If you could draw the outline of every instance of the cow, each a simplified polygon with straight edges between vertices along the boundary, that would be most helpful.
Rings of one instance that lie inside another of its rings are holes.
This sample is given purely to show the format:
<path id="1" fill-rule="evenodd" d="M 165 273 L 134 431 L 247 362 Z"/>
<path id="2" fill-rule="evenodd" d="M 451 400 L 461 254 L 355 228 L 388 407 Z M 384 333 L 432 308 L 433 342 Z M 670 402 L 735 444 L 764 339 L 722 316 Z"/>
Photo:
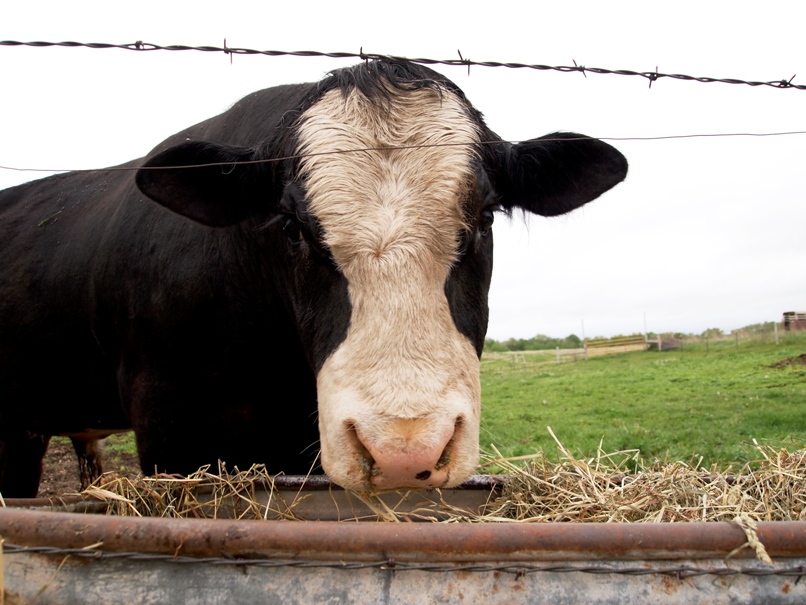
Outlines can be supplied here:
<path id="1" fill-rule="evenodd" d="M 468 479 L 478 464 L 480 403 L 479 361 L 487 328 L 495 214 L 521 211 L 544 216 L 562 215 L 600 196 L 625 178 L 628 164 L 622 154 L 602 141 L 565 131 L 513 144 L 494 134 L 458 87 L 439 73 L 411 62 L 380 60 L 334 71 L 317 83 L 279 86 L 250 94 L 225 112 L 170 136 L 143 159 L 99 171 L 62 173 L 0 192 L 0 490 L 6 496 L 35 496 L 50 435 L 70 436 L 78 453 L 94 452 L 93 442 L 115 432 L 134 430 L 142 471 L 186 474 L 217 460 L 242 468 L 261 462 L 273 473 L 305 474 L 318 462 L 327 475 L 344 488 L 373 492 L 402 488 L 452 487 Z"/>

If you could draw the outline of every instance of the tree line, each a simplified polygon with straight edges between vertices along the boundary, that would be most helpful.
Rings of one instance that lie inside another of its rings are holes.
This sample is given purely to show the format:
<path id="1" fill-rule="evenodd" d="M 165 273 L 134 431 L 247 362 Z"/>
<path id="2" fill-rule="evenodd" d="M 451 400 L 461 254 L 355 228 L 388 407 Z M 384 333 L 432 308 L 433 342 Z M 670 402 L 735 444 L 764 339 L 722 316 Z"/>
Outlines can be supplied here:
<path id="1" fill-rule="evenodd" d="M 582 341 L 578 336 L 572 334 L 565 338 L 554 338 L 544 335 L 537 335 L 528 339 L 519 339 L 511 338 L 505 341 L 498 341 L 489 338 L 485 339 L 484 347 L 484 351 L 495 352 L 556 349 L 558 347 L 562 349 L 577 349 L 583 346 Z"/>
<path id="2" fill-rule="evenodd" d="M 513 338 L 503 341 L 499 341 L 489 338 L 485 338 L 484 351 L 495 352 L 537 350 L 569 349 L 583 348 L 583 340 L 573 333 L 565 338 L 554 338 L 540 334 L 528 339 L 519 339 Z M 663 335 L 679 339 L 698 339 L 705 338 L 718 339 L 727 335 L 720 328 L 710 328 L 699 334 L 692 334 L 676 333 Z M 748 336 L 760 336 L 772 332 L 775 322 L 765 322 L 746 326 L 733 331 Z M 658 335 L 650 331 L 647 335 L 650 340 L 656 339 Z"/>

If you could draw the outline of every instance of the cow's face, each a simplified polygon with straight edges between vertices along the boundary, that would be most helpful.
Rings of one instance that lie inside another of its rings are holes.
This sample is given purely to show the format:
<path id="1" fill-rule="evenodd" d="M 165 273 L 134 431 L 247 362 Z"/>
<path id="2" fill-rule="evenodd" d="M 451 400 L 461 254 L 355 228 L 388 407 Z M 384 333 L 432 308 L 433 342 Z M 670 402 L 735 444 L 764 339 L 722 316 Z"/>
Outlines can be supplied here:
<path id="1" fill-rule="evenodd" d="M 423 89 L 391 92 L 384 103 L 372 102 L 355 90 L 345 95 L 336 90 L 328 92 L 302 116 L 299 132 L 300 180 L 308 202 L 308 211 L 320 226 L 323 243 L 346 280 L 350 310 L 349 328 L 318 369 L 317 377 L 322 464 L 328 475 L 343 486 L 356 489 L 454 485 L 466 479 L 477 465 L 480 397 L 478 352 L 487 324 L 486 296 L 492 250 L 488 224 L 482 233 L 478 229 L 493 200 L 479 189 L 478 125 L 469 118 L 467 106 L 451 92 Z M 447 293 L 462 276 L 483 291 L 478 309 L 452 308 Z M 453 318 L 460 313 L 464 325 L 473 324 L 471 338 L 460 330 Z M 483 254 L 484 263 L 463 263 L 461 256 Z M 460 276 L 470 266 L 486 269 L 480 275 Z M 367 151 L 338 153 L 359 148 Z"/>
<path id="2" fill-rule="evenodd" d="M 578 135 L 553 135 L 512 146 L 495 138 L 464 99 L 447 87 L 401 88 L 388 85 L 383 95 L 371 100 L 355 89 L 331 89 L 308 107 L 294 126 L 295 149 L 269 150 L 278 156 L 301 155 L 282 183 L 234 169 L 181 170 L 140 171 L 137 182 L 143 192 L 169 208 L 207 225 L 225 226 L 247 217 L 269 197 L 276 200 L 268 210 L 283 246 L 269 253 L 283 255 L 287 301 L 317 377 L 322 466 L 334 481 L 349 489 L 370 490 L 458 485 L 472 474 L 477 464 L 480 408 L 479 359 L 487 323 L 487 295 L 492 267 L 492 215 L 495 210 L 518 208 L 548 216 L 564 213 L 591 200 L 625 178 L 627 161 L 609 145 Z M 251 150 L 214 144 L 187 143 L 150 158 L 146 166 L 191 165 L 260 157 Z"/>

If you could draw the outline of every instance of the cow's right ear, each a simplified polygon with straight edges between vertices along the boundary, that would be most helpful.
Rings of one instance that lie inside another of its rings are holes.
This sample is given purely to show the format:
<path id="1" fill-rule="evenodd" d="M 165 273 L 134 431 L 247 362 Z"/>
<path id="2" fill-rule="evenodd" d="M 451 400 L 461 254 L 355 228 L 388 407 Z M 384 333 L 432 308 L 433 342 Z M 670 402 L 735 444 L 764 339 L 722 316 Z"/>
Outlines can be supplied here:
<path id="1" fill-rule="evenodd" d="M 262 170 L 260 163 L 243 164 L 257 159 L 253 149 L 200 141 L 190 141 L 170 148 L 148 159 L 136 174 L 136 183 L 141 192 L 156 202 L 177 213 L 202 224 L 215 227 L 225 227 L 241 222 L 255 212 L 257 199 L 256 191 Z"/>
<path id="2" fill-rule="evenodd" d="M 501 206 L 510 210 L 515 207 L 544 216 L 554 216 L 566 213 L 598 197 L 626 178 L 628 166 L 626 158 L 616 149 L 604 142 L 577 133 L 555 133 L 506 147 L 494 162 L 498 165 L 495 178 Z"/>

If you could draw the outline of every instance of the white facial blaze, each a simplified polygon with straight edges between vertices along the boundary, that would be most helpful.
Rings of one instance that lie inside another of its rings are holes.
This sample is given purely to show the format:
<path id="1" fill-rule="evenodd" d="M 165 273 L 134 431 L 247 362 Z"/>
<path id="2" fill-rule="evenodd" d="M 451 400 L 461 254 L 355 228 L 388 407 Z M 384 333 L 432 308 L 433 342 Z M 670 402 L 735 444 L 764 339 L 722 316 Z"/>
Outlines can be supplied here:
<path id="1" fill-rule="evenodd" d="M 352 315 L 346 339 L 324 364 L 318 375 L 319 419 L 323 469 L 344 487 L 362 489 L 367 478 L 349 428 L 368 446 L 414 455 L 419 448 L 437 447 L 453 436 L 446 486 L 459 483 L 471 475 L 477 465 L 480 392 L 476 348 L 454 326 L 444 288 L 465 226 L 463 206 L 472 177 L 473 146 L 479 135 L 462 102 L 450 91 L 419 90 L 401 91 L 389 87 L 389 98 L 373 104 L 358 92 L 329 91 L 303 115 L 300 124 L 300 154 L 311 154 L 301 161 L 301 176 L 308 194 L 309 210 L 322 225 L 325 242 L 348 281 Z M 326 154 L 330 152 L 406 145 L 411 148 Z"/>

